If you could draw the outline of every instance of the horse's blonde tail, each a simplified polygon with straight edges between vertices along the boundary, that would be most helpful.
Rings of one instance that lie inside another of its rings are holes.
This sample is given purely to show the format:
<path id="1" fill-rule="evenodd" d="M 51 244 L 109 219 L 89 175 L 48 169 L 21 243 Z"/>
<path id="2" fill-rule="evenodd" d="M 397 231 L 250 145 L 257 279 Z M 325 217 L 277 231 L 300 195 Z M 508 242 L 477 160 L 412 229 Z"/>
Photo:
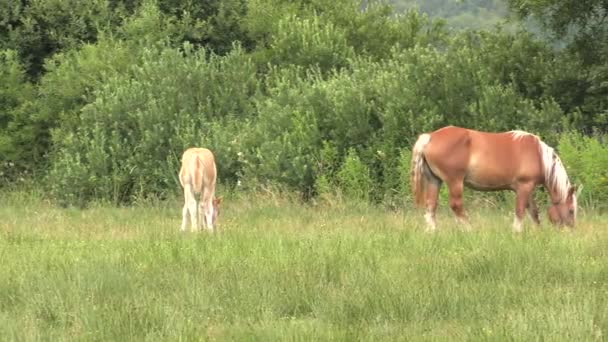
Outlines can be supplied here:
<path id="1" fill-rule="evenodd" d="M 428 181 L 425 174 L 425 167 L 426 161 L 423 154 L 426 146 L 429 142 L 431 138 L 430 134 L 424 134 L 420 135 L 415 144 L 412 151 L 411 168 L 411 182 L 412 192 L 414 196 L 414 202 L 419 208 L 425 205 L 426 185 Z"/>

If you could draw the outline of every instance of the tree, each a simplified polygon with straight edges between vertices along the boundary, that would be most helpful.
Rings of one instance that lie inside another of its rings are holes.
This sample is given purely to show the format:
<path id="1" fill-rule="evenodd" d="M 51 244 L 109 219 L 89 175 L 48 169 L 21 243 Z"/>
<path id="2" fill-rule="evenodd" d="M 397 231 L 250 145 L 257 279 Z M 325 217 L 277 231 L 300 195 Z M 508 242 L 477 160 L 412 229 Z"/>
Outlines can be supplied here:
<path id="1" fill-rule="evenodd" d="M 98 33 L 101 29 L 113 27 L 121 21 L 121 12 L 111 7 L 107 0 L 92 0 L 88 1 L 70 0 L 33 0 L 31 1 L 10 1 L 7 7 L 0 5 L 0 40 L 1 48 L 9 48 L 18 52 L 22 63 L 24 64 L 29 75 L 36 78 L 43 72 L 43 65 L 46 58 L 61 50 L 77 47 L 82 43 L 95 41 Z"/>
<path id="2" fill-rule="evenodd" d="M 553 95 L 564 109 L 569 112 L 580 112 L 579 118 L 575 124 L 580 128 L 587 130 L 598 129 L 604 132 L 608 131 L 608 66 L 608 10 L 608 1 L 604 0 L 509 0 L 509 6 L 512 12 L 521 18 L 531 18 L 539 23 L 550 35 L 553 40 L 560 43 L 566 47 L 565 53 L 558 57 L 566 63 L 560 63 L 565 67 L 555 72 L 548 80 L 549 87 L 553 89 Z"/>
<path id="3" fill-rule="evenodd" d="M 24 70 L 18 59 L 16 52 L 11 50 L 0 51 L 0 93 L 0 186 L 4 185 L 5 181 L 13 181 L 24 172 L 28 168 L 20 161 L 32 159 L 32 151 L 36 148 L 23 142 L 28 141 L 32 141 L 33 130 L 22 130 L 23 123 L 20 119 L 20 114 L 25 106 L 29 104 L 35 96 L 33 87 L 26 79 Z"/>

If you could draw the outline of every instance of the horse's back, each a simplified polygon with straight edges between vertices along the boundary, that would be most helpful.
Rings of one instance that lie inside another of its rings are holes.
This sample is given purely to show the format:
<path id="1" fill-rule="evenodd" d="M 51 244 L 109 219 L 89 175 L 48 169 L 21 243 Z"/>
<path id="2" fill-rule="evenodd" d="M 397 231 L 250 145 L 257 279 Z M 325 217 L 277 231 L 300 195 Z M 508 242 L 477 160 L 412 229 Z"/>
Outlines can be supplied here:
<path id="1" fill-rule="evenodd" d="M 214 155 L 209 149 L 203 148 L 189 148 L 183 152 L 179 177 L 182 187 L 189 185 L 193 186 L 196 192 L 200 192 L 202 188 L 206 186 L 215 185 L 216 175 L 216 168 Z"/>
<path id="2" fill-rule="evenodd" d="M 206 148 L 192 147 L 194 148 L 189 148 L 185 150 L 182 156 L 182 163 L 183 163 L 194 158 L 199 158 L 205 162 L 209 163 L 214 162 L 214 156 L 212 152 L 208 149 Z"/>
<path id="3" fill-rule="evenodd" d="M 492 189 L 508 188 L 514 182 L 524 178 L 536 178 L 542 170 L 538 150 L 538 140 L 534 135 L 524 132 L 510 132 L 492 133 L 452 126 L 447 126 L 431 133 L 430 141 L 425 150 L 425 157 L 431 168 L 440 178 L 463 178 L 472 187 Z"/>
<path id="4" fill-rule="evenodd" d="M 466 169 L 470 153 L 471 138 L 469 129 L 453 126 L 448 126 L 429 133 L 430 138 L 428 143 L 425 148 L 424 153 L 425 158 L 431 169 L 436 175 L 443 179 L 449 178 L 450 174 L 460 174 L 466 172 Z"/>

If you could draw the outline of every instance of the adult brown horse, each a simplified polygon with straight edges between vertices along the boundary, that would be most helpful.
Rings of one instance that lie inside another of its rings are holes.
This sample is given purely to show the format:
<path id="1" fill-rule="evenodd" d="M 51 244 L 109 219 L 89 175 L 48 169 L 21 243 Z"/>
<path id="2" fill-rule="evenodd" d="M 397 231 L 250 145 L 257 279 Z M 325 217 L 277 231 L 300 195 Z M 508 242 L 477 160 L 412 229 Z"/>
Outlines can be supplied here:
<path id="1" fill-rule="evenodd" d="M 449 205 L 459 221 L 467 221 L 464 211 L 462 197 L 464 185 L 476 190 L 486 191 L 497 190 L 512 190 L 516 192 L 516 205 L 513 229 L 518 232 L 522 230 L 522 222 L 527 208 L 534 223 L 539 223 L 538 210 L 533 197 L 533 191 L 537 185 L 544 185 L 548 192 L 552 203 L 548 210 L 550 220 L 552 224 L 574 226 L 577 208 L 576 195 L 576 187 L 571 185 L 564 167 L 560 159 L 553 149 L 534 135 L 523 131 L 514 131 L 499 133 L 484 132 L 452 126 L 448 126 L 429 133 L 420 135 L 415 144 L 412 153 L 411 183 L 416 205 L 425 206 L 427 211 L 425 217 L 430 230 L 436 230 L 435 214 L 439 190 L 443 181 L 447 184 L 449 192 Z"/>

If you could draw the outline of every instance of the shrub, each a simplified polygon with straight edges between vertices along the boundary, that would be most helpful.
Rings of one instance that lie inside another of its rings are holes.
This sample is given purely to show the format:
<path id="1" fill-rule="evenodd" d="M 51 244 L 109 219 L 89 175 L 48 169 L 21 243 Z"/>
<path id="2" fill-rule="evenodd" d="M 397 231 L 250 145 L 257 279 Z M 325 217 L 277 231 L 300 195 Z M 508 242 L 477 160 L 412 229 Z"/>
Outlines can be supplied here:
<path id="1" fill-rule="evenodd" d="M 369 169 L 360 159 L 357 154 L 356 150 L 351 148 L 348 152 L 342 165 L 336 176 L 338 185 L 341 191 L 347 199 L 363 201 L 365 202 L 369 201 L 370 195 L 372 188 L 372 182 Z"/>
<path id="2" fill-rule="evenodd" d="M 105 86 L 97 92 L 95 101 L 83 108 L 78 128 L 68 125 L 57 130 L 57 151 L 53 158 L 53 165 L 49 180 L 54 195 L 68 203 L 75 199 L 82 201 L 98 198 L 118 203 L 129 202 L 136 198 L 152 196 L 165 196 L 178 188 L 176 174 L 179 169 L 179 160 L 184 149 L 193 146 L 208 147 L 217 154 L 218 163 L 238 159 L 239 143 L 235 138 L 238 134 L 233 122 L 244 118 L 251 112 L 252 100 L 258 86 L 251 61 L 238 49 L 228 56 L 221 58 L 202 50 L 194 52 L 186 45 L 183 51 L 167 48 L 161 51 L 149 50 L 143 55 L 141 65 L 136 65 L 128 77 L 112 77 Z M 224 163 L 218 168 L 221 179 L 230 173 L 235 174 L 236 170 L 227 170 Z"/>
<path id="3" fill-rule="evenodd" d="M 12 50 L 0 51 L 0 109 L 0 187 L 11 183 L 37 168 L 35 164 L 38 160 L 35 158 L 37 150 L 36 145 L 31 143 L 36 137 L 36 131 L 32 130 L 24 113 L 35 97 L 34 87 L 27 81 L 24 68 L 19 61 L 16 52 Z"/>
<path id="4" fill-rule="evenodd" d="M 398 194 L 403 204 L 413 204 L 413 196 L 411 190 L 411 150 L 407 149 L 403 149 L 399 156 L 398 171 L 399 181 L 398 190 Z"/>
<path id="5" fill-rule="evenodd" d="M 270 44 L 269 57 L 270 62 L 274 64 L 292 64 L 306 67 L 317 66 L 324 72 L 346 66 L 349 59 L 354 56 L 354 51 L 347 43 L 344 30 L 334 26 L 332 22 L 327 23 L 321 22 L 319 17 L 306 18 L 302 19 L 295 16 L 289 16 L 280 20 L 278 30 L 275 34 Z"/>
<path id="6" fill-rule="evenodd" d="M 608 201 L 608 146 L 605 142 L 606 136 L 598 136 L 592 137 L 584 136 L 578 132 L 569 132 L 561 135 L 558 146 L 559 154 L 568 172 L 569 177 L 573 183 L 583 187 L 578 199 L 580 204 L 595 207 L 605 208 Z"/>

